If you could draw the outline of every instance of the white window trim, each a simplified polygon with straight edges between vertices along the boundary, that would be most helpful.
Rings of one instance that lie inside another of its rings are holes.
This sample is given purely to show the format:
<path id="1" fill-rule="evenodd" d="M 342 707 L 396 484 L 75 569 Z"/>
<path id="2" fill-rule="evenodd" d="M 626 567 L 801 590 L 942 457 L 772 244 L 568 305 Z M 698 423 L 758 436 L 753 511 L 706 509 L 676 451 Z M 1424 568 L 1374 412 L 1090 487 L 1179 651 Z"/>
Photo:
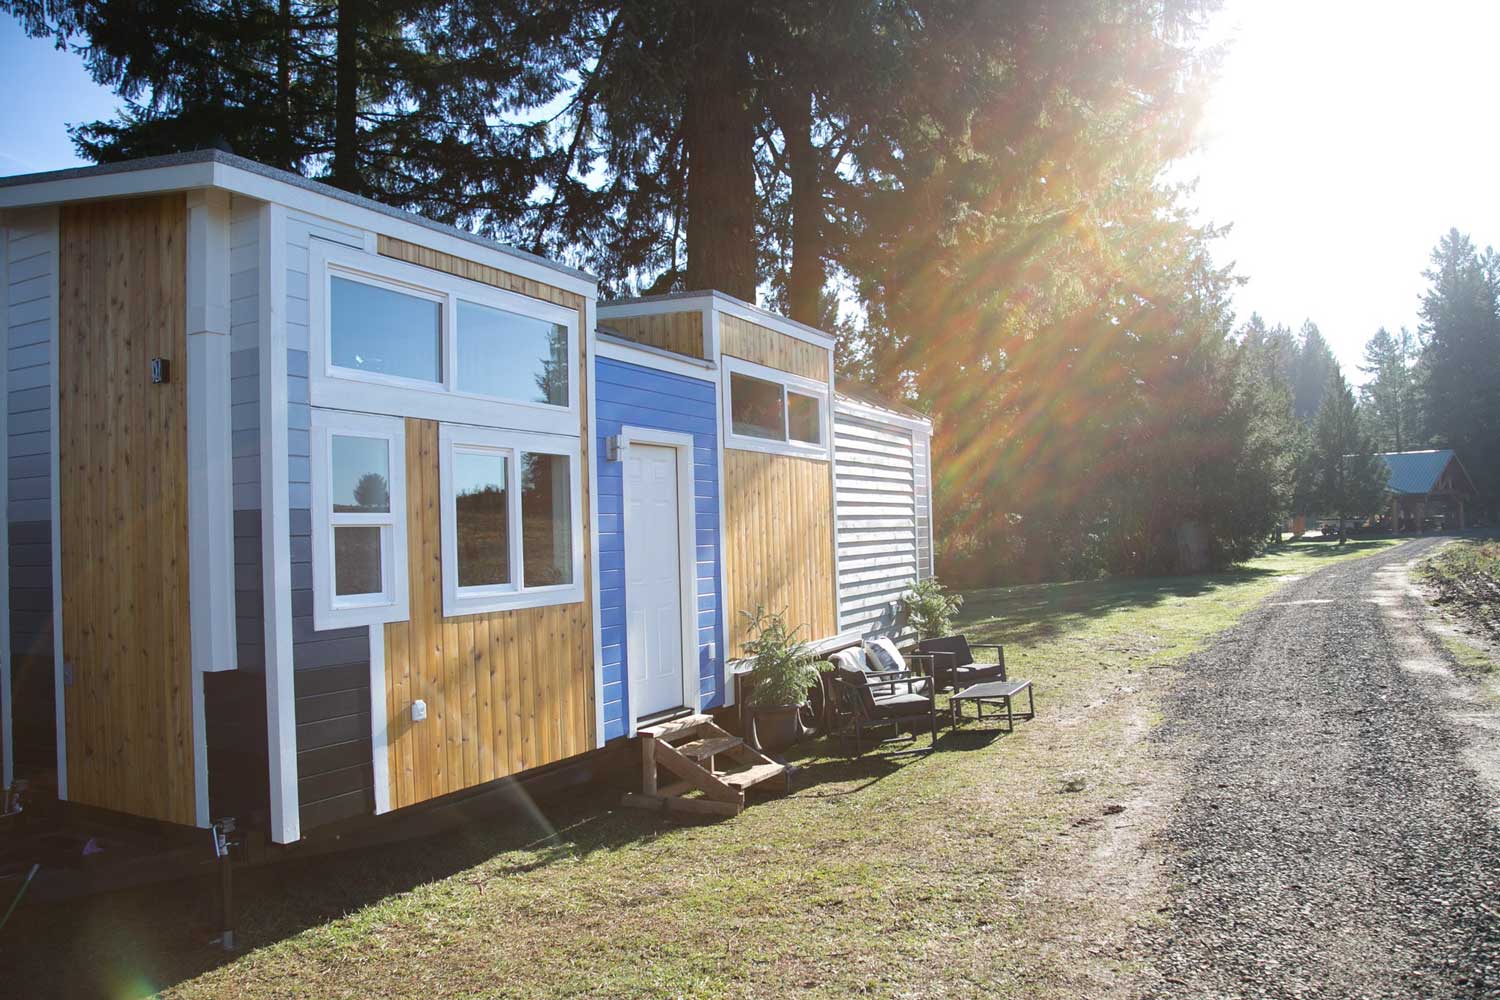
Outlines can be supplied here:
<path id="1" fill-rule="evenodd" d="M 438 271 L 317 239 L 311 241 L 309 268 L 309 392 L 312 405 L 471 424 L 512 427 L 534 433 L 577 434 L 579 423 L 579 373 L 574 362 L 579 356 L 579 324 L 576 310 Z M 338 367 L 331 361 L 330 280 L 335 275 L 442 302 L 441 337 L 442 381 L 437 383 Z M 458 299 L 564 326 L 567 332 L 568 406 L 502 399 L 463 392 L 456 387 Z"/>
<path id="2" fill-rule="evenodd" d="M 311 414 L 312 552 L 315 630 L 363 626 L 409 620 L 404 422 L 401 418 L 314 408 Z M 331 438 L 336 435 L 385 439 L 389 448 L 390 514 L 333 514 L 330 493 Z M 334 594 L 334 518 L 342 525 L 370 524 L 390 529 L 382 532 L 382 573 L 384 588 L 382 595 L 338 598 Z"/>
<path id="3" fill-rule="evenodd" d="M 584 598 L 584 584 L 580 438 L 557 435 L 542 435 L 448 423 L 439 426 L 440 502 L 439 514 L 442 554 L 444 617 L 453 617 L 522 608 L 581 603 Z M 502 586 L 459 588 L 458 583 L 456 509 L 453 476 L 453 455 L 456 448 L 504 454 L 507 459 L 508 526 L 511 583 Z M 568 459 L 572 566 L 572 582 L 568 584 L 526 588 L 521 523 L 521 455 L 525 453 L 557 455 Z"/>
<path id="4" fill-rule="evenodd" d="M 829 434 L 830 396 L 827 384 L 815 380 L 726 355 L 722 359 L 722 394 L 724 444 L 726 448 L 795 456 L 827 461 L 830 455 Z M 819 406 L 818 425 L 824 440 L 817 444 L 789 440 L 774 440 L 735 433 L 733 429 L 733 377 L 736 373 L 780 385 L 783 390 L 783 433 L 787 426 L 787 391 L 814 398 Z"/>

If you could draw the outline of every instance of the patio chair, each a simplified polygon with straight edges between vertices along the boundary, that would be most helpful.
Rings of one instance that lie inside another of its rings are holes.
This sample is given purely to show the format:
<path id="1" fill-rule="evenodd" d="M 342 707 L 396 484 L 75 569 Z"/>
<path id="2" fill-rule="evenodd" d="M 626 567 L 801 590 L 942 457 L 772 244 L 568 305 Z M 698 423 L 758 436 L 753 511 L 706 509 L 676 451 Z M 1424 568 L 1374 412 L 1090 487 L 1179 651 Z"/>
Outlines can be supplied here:
<path id="1" fill-rule="evenodd" d="M 831 678 L 838 714 L 853 731 L 853 757 L 863 754 L 866 729 L 895 728 L 896 735 L 870 744 L 876 746 L 898 741 L 903 727 L 910 727 L 913 741 L 920 728 L 927 728 L 933 739 L 933 746 L 899 751 L 896 755 L 929 753 L 936 748 L 937 726 L 936 692 L 933 680 L 929 675 L 908 669 L 890 671 L 873 669 L 866 651 L 860 647 L 833 653 L 829 658 L 834 665 Z M 912 657 L 920 662 L 931 663 L 927 657 Z"/>
<path id="2" fill-rule="evenodd" d="M 961 634 L 921 641 L 917 647 L 921 653 L 932 658 L 934 663 L 934 676 L 940 688 L 947 687 L 959 691 L 976 684 L 997 680 L 1002 681 L 1008 680 L 1003 645 L 987 643 L 971 643 Z M 991 649 L 995 651 L 996 662 L 990 663 L 975 661 L 973 654 L 974 649 Z"/>

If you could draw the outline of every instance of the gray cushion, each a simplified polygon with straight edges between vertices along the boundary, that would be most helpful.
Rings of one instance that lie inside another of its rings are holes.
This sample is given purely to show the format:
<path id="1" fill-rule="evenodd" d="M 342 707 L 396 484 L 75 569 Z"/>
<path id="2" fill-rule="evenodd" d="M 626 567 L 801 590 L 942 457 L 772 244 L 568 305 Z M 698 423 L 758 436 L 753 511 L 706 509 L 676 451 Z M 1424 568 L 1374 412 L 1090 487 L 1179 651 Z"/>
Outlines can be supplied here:
<path id="1" fill-rule="evenodd" d="M 925 695 L 904 693 L 877 697 L 875 701 L 875 715 L 884 717 L 910 715 L 929 710 L 931 702 Z"/>

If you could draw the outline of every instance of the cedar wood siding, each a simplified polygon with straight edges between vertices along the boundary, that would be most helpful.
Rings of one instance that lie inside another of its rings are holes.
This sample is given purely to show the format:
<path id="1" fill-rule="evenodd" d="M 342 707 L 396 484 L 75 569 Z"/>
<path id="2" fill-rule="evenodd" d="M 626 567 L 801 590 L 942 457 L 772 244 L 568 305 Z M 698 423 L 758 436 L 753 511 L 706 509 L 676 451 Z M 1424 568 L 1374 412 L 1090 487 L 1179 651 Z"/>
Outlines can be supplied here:
<path id="1" fill-rule="evenodd" d="M 580 296 L 491 267 L 381 235 L 378 249 L 384 255 L 578 310 L 579 355 L 572 360 L 580 404 L 580 470 L 584 599 L 578 603 L 454 617 L 443 616 L 438 487 L 438 424 L 428 420 L 406 419 L 410 621 L 385 625 L 386 672 L 390 800 L 393 807 L 412 804 L 585 753 L 596 745 L 591 525 L 588 466 L 594 456 L 588 434 L 588 368 L 582 347 L 588 341 L 586 301 Z M 428 719 L 412 723 L 410 704 L 419 697 L 428 703 Z"/>
<path id="2" fill-rule="evenodd" d="M 729 656 L 741 656 L 749 636 L 742 613 L 761 605 L 769 612 L 785 611 L 789 626 L 802 626 L 802 639 L 822 640 L 838 633 L 834 556 L 834 513 L 830 461 L 736 449 L 730 446 L 724 454 L 726 583 Z M 732 315 L 721 314 L 721 353 L 819 381 L 827 386 L 829 408 L 834 405 L 827 350 Z"/>

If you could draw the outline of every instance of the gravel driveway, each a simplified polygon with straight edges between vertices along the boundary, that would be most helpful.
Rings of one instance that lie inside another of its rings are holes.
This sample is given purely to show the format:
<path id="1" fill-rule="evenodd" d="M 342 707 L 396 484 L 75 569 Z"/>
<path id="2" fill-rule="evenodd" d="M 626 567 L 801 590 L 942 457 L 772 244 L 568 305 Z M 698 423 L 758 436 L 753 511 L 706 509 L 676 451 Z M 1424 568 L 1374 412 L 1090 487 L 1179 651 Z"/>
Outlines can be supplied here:
<path id="1" fill-rule="evenodd" d="M 1151 962 L 1149 997 L 1314 997 L 1407 998 L 1500 997 L 1500 838 L 1490 791 L 1466 762 L 1476 759 L 1471 735 L 1449 720 L 1462 679 L 1454 679 L 1451 659 L 1422 632 L 1420 602 L 1405 586 L 1404 564 L 1432 549 L 1437 540 L 1417 540 L 1376 556 L 1336 565 L 1283 587 L 1208 650 L 1188 661 L 1186 678 L 1167 703 L 1159 751 L 1182 775 L 1185 793 L 1163 832 L 1170 895 L 1164 922 L 1146 943 Z"/>

